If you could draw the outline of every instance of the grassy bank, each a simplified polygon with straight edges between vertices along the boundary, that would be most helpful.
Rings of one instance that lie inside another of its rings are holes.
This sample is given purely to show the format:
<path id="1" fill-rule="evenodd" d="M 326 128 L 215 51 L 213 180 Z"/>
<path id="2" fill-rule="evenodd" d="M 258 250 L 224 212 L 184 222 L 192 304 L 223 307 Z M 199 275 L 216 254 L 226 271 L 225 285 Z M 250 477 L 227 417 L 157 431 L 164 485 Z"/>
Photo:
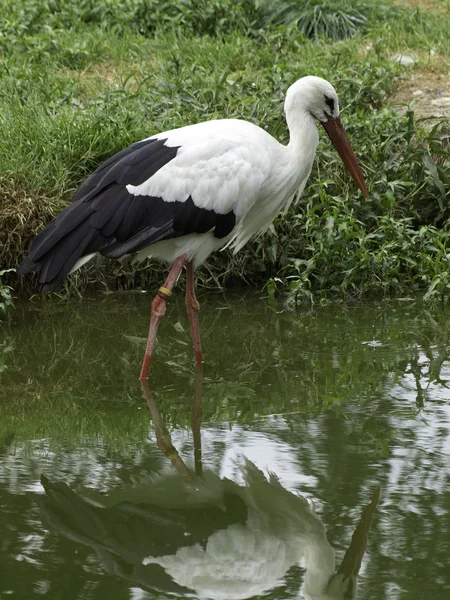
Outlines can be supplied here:
<path id="1" fill-rule="evenodd" d="M 288 135 L 282 112 L 283 95 L 290 84 L 307 73 L 331 79 L 340 94 L 343 118 L 369 183 L 371 198 L 367 203 L 356 190 L 324 135 L 309 184 L 298 206 L 279 218 L 265 236 L 251 243 L 236 258 L 226 252 L 215 254 L 201 272 L 203 285 L 267 284 L 270 291 L 288 292 L 291 299 L 334 295 L 390 294 L 419 289 L 432 295 L 444 294 L 448 285 L 450 243 L 447 221 L 449 215 L 450 161 L 447 124 L 442 123 L 426 129 L 411 111 L 402 117 L 387 103 L 399 80 L 408 76 L 406 69 L 391 59 L 396 52 L 417 52 L 417 68 L 445 68 L 450 58 L 448 35 L 450 16 L 371 3 L 343 2 L 343 10 L 359 10 L 362 18 L 354 31 L 305 29 L 298 2 L 259 3 L 257 9 L 252 1 L 157 2 L 152 0 L 130 2 L 77 0 L 69 1 L 2 0 L 5 17 L 0 26 L 0 268 L 17 266 L 34 235 L 67 203 L 82 180 L 105 159 L 128 144 L 159 131 L 212 118 L 229 117 L 245 118 L 262 126 L 284 143 Z M 82 290 L 89 286 L 117 289 L 155 286 L 155 278 L 164 266 L 142 263 L 137 271 L 126 261 L 120 264 L 103 259 L 71 278 L 70 289 Z M 6 283 L 32 291 L 31 280 L 18 282 L 7 272 Z"/>

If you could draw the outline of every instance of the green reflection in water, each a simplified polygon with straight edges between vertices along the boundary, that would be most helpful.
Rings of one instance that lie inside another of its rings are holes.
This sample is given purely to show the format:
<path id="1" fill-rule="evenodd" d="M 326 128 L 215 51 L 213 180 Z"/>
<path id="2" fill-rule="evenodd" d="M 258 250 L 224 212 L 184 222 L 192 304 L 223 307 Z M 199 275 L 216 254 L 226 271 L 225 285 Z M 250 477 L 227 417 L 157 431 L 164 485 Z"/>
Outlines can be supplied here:
<path id="1" fill-rule="evenodd" d="M 259 299 L 250 296 L 242 300 L 223 300 L 208 296 L 203 301 L 201 325 L 205 349 L 204 385 L 208 395 L 204 420 L 250 423 L 258 416 L 277 413 L 303 412 L 307 417 L 329 407 L 338 412 L 349 402 L 370 402 L 377 417 L 388 409 L 390 401 L 384 390 L 402 384 L 403 379 L 415 380 L 414 403 L 409 392 L 406 406 L 413 413 L 422 408 L 429 392 L 429 383 L 440 384 L 440 368 L 447 356 L 448 332 L 446 313 L 432 314 L 412 303 L 341 309 L 326 309 L 301 312 L 276 312 Z M 143 431 L 143 420 L 138 412 L 143 406 L 137 378 L 148 325 L 149 297 L 125 295 L 92 302 L 74 302 L 68 305 L 23 306 L 18 308 L 14 324 L 3 328 L 4 366 L 1 375 L 1 432 L 8 433 L 12 425 L 16 439 L 83 434 L 111 434 L 115 440 L 125 435 L 140 441 Z M 163 324 L 150 378 L 164 415 L 174 425 L 186 426 L 185 397 L 193 382 L 193 362 L 189 328 L 181 303 L 171 305 Z M 378 442 L 381 446 L 390 439 L 386 428 L 370 421 L 368 413 L 366 441 Z"/>
<path id="2" fill-rule="evenodd" d="M 381 504 L 371 532 L 362 571 L 359 598 L 447 598 L 449 593 L 450 517 L 450 409 L 447 313 L 436 308 L 431 312 L 412 302 L 294 312 L 275 311 L 259 299 L 249 296 L 242 299 L 203 298 L 201 320 L 205 352 L 202 438 L 204 471 L 246 487 L 241 471 L 243 455 L 265 472 L 274 471 L 285 489 L 314 500 L 319 521 L 327 526 L 327 540 L 341 562 L 358 518 L 377 484 L 382 486 Z M 106 573 L 93 548 L 48 531 L 42 525 L 36 499 L 44 491 L 38 480 L 43 472 L 51 482 L 62 481 L 73 489 L 88 488 L 112 498 L 154 473 L 167 478 L 170 463 L 157 448 L 151 429 L 146 404 L 137 379 L 148 323 L 149 297 L 125 294 L 91 302 L 19 307 L 12 324 L 3 327 L 0 384 L 0 484 L 2 559 L 5 574 L 0 580 L 0 595 L 14 592 L 16 597 L 107 598 L 145 598 L 133 583 Z M 182 302 L 171 304 L 161 330 L 150 378 L 154 400 L 175 446 L 188 469 L 194 462 L 193 436 L 189 433 L 195 374 L 188 326 Z M 295 566 L 288 571 L 283 586 L 269 598 L 295 597 L 303 578 L 303 570 Z"/>

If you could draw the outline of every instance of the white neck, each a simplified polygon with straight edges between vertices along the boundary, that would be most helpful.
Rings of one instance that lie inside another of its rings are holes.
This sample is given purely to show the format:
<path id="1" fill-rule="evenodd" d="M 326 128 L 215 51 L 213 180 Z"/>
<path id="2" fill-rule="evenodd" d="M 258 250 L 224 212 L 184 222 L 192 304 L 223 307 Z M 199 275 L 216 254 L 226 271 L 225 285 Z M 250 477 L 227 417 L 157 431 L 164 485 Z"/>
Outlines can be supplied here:
<path id="1" fill-rule="evenodd" d="M 319 140 L 319 136 L 316 123 L 314 117 L 306 111 L 302 110 L 293 111 L 288 109 L 286 112 L 286 119 L 290 134 L 290 140 L 288 146 L 293 149 L 305 153 L 312 153 L 312 159 L 314 157 Z"/>

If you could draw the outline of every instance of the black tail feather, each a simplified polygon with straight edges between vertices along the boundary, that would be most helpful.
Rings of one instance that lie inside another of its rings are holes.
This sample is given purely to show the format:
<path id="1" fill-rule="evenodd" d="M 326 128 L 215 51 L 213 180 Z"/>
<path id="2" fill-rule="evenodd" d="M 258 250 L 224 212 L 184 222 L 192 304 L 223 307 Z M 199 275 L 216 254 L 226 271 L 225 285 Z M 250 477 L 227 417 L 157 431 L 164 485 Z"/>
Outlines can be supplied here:
<path id="1" fill-rule="evenodd" d="M 100 238 L 98 230 L 91 227 L 88 221 L 84 221 L 66 237 L 61 240 L 48 255 L 44 263 L 38 263 L 37 274 L 37 280 L 41 287 L 42 291 L 53 291 L 58 288 L 78 260 L 84 255 L 90 253 L 85 251 L 95 240 Z"/>
<path id="2" fill-rule="evenodd" d="M 32 271 L 36 271 L 36 278 L 40 291 L 56 291 L 75 264 L 82 256 L 94 252 L 105 243 L 99 231 L 91 226 L 88 220 L 84 220 L 61 239 L 59 239 L 43 256 L 39 251 L 40 245 L 37 249 L 38 257 L 32 250 L 29 255 L 22 263 L 16 271 L 19 275 Z"/>
<path id="3" fill-rule="evenodd" d="M 41 258 L 48 252 L 53 249 L 58 242 L 68 235 L 93 214 L 92 207 L 83 203 L 78 204 L 70 206 L 64 209 L 43 231 L 38 234 L 31 244 L 30 251 L 35 261 Z"/>
<path id="4" fill-rule="evenodd" d="M 62 211 L 33 241 L 28 255 L 16 270 L 18 276 L 35 271 L 39 292 L 54 291 L 59 288 L 78 260 L 84 256 L 98 252 L 107 258 L 119 258 L 125 254 L 135 252 L 157 241 L 181 235 L 173 230 L 174 203 L 168 203 L 165 212 L 159 205 L 163 204 L 162 199 L 136 197 L 129 194 L 124 186 L 113 186 L 98 193 L 95 208 L 92 202 L 85 203 L 81 201 L 74 203 Z M 157 223 L 156 227 L 149 225 L 154 219 Z M 153 212 L 147 203 L 154 207 Z"/>

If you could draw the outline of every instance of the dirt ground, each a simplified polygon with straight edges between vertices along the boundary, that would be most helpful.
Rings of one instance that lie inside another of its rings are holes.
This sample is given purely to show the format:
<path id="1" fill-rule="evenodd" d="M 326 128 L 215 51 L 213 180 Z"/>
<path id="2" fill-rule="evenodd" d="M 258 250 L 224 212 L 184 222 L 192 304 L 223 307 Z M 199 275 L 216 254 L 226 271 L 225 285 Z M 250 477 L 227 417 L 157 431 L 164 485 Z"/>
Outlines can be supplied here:
<path id="1" fill-rule="evenodd" d="M 450 69 L 446 72 L 423 69 L 417 69 L 412 67 L 409 72 L 406 80 L 399 82 L 398 87 L 391 99 L 391 103 L 398 104 L 397 108 L 399 112 L 403 113 L 410 109 L 414 111 L 417 117 L 422 118 L 433 118 L 437 119 L 446 118 L 450 118 Z"/>
<path id="2" fill-rule="evenodd" d="M 432 125 L 435 119 L 450 118 L 450 62 L 440 55 L 429 56 L 430 66 L 425 68 L 415 66 L 418 57 L 412 54 L 404 57 L 405 61 L 411 63 L 408 68 L 407 78 L 399 83 L 391 102 L 398 105 L 398 111 L 404 113 L 410 107 L 419 118 L 429 118 Z M 394 0 L 396 4 L 416 7 L 424 11 L 445 14 L 450 13 L 450 0 Z M 394 57 L 397 61 L 401 57 Z"/>

